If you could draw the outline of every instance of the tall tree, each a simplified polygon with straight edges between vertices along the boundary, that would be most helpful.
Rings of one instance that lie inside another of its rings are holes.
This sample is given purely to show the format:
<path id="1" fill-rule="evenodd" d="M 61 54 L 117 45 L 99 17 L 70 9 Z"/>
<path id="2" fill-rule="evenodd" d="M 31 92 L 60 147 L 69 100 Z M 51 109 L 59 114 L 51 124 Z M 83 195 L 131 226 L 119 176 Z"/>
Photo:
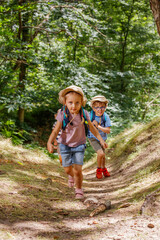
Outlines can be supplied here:
<path id="1" fill-rule="evenodd" d="M 29 97 L 27 95 L 27 86 L 34 88 L 34 87 L 38 88 L 31 77 L 31 76 L 36 78 L 39 83 L 38 77 L 37 68 L 44 73 L 49 71 L 53 72 L 54 62 L 56 65 L 57 57 L 54 48 L 52 53 L 52 41 L 56 43 L 58 38 L 58 40 L 63 47 L 63 42 L 67 45 L 68 40 L 71 40 L 74 47 L 74 54 L 67 61 L 74 61 L 77 59 L 77 47 L 79 43 L 85 46 L 84 41 L 81 41 L 79 36 L 88 31 L 86 27 L 88 23 L 85 19 L 82 10 L 84 6 L 80 6 L 74 1 L 67 4 L 60 3 L 57 1 L 37 2 L 39 1 L 21 0 L 17 1 L 11 0 L 13 1 L 2 1 L 5 3 L 1 9 L 3 14 L 3 18 L 1 23 L 3 30 L 4 45 L 1 40 L 1 44 L 3 44 L 1 58 L 8 64 L 12 62 L 14 74 L 14 78 L 12 77 L 7 83 L 8 88 L 14 86 L 12 89 L 13 93 L 18 98 L 17 102 L 14 97 L 14 101 L 18 106 L 18 115 L 20 122 L 24 122 L 24 115 L 25 103 L 27 105 Z M 81 26 L 76 27 L 74 21 L 78 22 L 80 19 Z M 40 46 L 46 50 L 47 49 L 46 44 L 51 48 L 44 53 Z M 49 77 L 47 75 L 43 81 L 45 85 L 45 79 Z M 33 96 L 37 95 L 32 90 Z M 44 59 L 41 57 L 42 51 Z M 52 60 L 48 60 L 50 56 Z M 67 75 L 67 71 L 63 73 Z M 40 84 L 41 87 L 44 84 Z M 52 80 L 53 82 L 53 75 Z"/>
<path id="2" fill-rule="evenodd" d="M 0 62 L 1 60 L 0 83 L 4 86 L 1 90 L 0 100 L 8 109 L 16 112 L 19 108 L 19 120 L 23 122 L 25 109 L 32 109 L 36 107 L 41 107 L 52 110 L 56 106 L 58 109 L 57 97 L 58 93 L 61 88 L 73 83 L 82 86 L 89 99 L 93 94 L 101 93 L 111 100 L 111 110 L 114 116 L 123 114 L 123 116 L 140 119 L 146 104 L 152 101 L 159 85 L 159 78 L 156 73 L 159 68 L 160 57 L 159 54 L 160 47 L 159 38 L 154 30 L 153 18 L 150 10 L 149 1 L 143 0 L 140 2 L 136 0 L 117 1 L 111 0 L 104 1 L 100 0 L 75 1 L 65 1 L 50 0 L 46 1 L 14 0 L 4 0 L 1 8 L 0 31 L 1 35 L 0 40 Z"/>
<path id="3" fill-rule="evenodd" d="M 19 0 L 19 8 L 18 12 L 19 22 L 18 37 L 19 43 L 20 41 L 22 45 L 22 49 L 24 49 L 26 44 L 30 43 L 29 42 L 29 30 L 27 27 L 29 19 L 29 12 L 27 11 L 23 12 L 23 16 L 22 13 L 21 9 L 23 6 L 23 4 L 27 4 L 28 2 L 28 0 Z M 25 54 L 24 54 L 21 59 L 17 59 L 17 62 L 15 68 L 19 67 L 19 82 L 18 87 L 21 93 L 23 93 L 25 89 L 26 72 L 27 66 L 26 58 Z M 19 107 L 18 111 L 18 115 L 20 122 L 24 122 L 24 107 L 23 109 L 20 105 Z"/>
<path id="4" fill-rule="evenodd" d="M 150 4 L 153 15 L 157 26 L 157 30 L 159 35 L 160 35 L 160 1 L 158 0 L 150 0 Z"/>

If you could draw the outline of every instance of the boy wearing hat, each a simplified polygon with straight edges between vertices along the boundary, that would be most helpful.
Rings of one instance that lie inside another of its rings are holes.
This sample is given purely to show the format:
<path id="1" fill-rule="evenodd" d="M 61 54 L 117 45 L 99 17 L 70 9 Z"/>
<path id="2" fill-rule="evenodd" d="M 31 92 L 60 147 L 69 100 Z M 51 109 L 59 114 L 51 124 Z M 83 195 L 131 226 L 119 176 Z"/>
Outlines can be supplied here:
<path id="1" fill-rule="evenodd" d="M 68 183 L 69 187 L 73 187 L 75 182 L 76 189 L 75 190 L 75 199 L 83 199 L 84 197 L 82 186 L 83 177 L 82 172 L 82 168 L 84 155 L 86 144 L 86 136 L 88 132 L 88 125 L 90 130 L 100 142 L 104 149 L 107 147 L 107 143 L 103 139 L 96 128 L 92 124 L 89 117 L 89 113 L 82 108 L 85 106 L 86 100 L 84 96 L 83 90 L 79 87 L 72 85 L 63 90 L 59 94 L 59 101 L 63 106 L 62 110 L 58 112 L 57 117 L 57 122 L 55 127 L 52 131 L 47 143 L 48 152 L 53 153 L 53 146 L 52 144 L 55 140 L 61 128 L 62 129 L 61 134 L 58 141 L 60 147 L 60 151 L 62 159 L 62 164 L 66 173 L 69 175 L 69 179 Z"/>
<path id="2" fill-rule="evenodd" d="M 100 95 L 96 96 L 91 99 L 91 104 L 92 110 L 90 114 L 90 119 L 93 124 L 98 130 L 100 134 L 104 141 L 106 141 L 107 137 L 107 134 L 109 134 L 111 125 L 110 119 L 107 113 L 105 113 L 108 103 L 108 101 L 104 96 Z M 105 166 L 105 150 L 98 139 L 89 131 L 88 137 L 90 143 L 93 148 L 97 153 L 97 165 L 96 176 L 99 180 L 100 179 L 104 176 L 104 177 L 108 177 L 111 175 L 110 174 Z"/>

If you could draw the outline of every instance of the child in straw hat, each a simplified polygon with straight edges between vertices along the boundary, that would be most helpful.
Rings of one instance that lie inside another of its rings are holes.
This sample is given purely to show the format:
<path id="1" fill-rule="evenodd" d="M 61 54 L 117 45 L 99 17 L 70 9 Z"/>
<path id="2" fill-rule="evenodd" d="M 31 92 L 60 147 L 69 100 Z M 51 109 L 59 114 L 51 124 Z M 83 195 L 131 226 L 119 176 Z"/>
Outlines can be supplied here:
<path id="1" fill-rule="evenodd" d="M 89 113 L 82 108 L 85 106 L 86 100 L 84 96 L 83 90 L 79 87 L 72 85 L 63 90 L 59 94 L 59 100 L 63 105 L 63 110 L 60 111 L 57 116 L 57 121 L 56 125 L 49 138 L 47 144 L 48 151 L 51 153 L 53 152 L 53 146 L 52 144 L 56 138 L 56 137 L 59 132 L 62 128 L 62 133 L 58 140 L 60 148 L 60 151 L 62 159 L 62 164 L 66 173 L 69 175 L 69 182 L 68 180 L 69 187 L 73 187 L 75 182 L 76 189 L 75 187 L 75 199 L 84 199 L 84 194 L 82 188 L 82 183 L 83 179 L 82 170 L 83 161 L 86 144 L 86 138 L 85 129 L 89 127 L 90 131 L 94 134 L 104 148 L 108 147 L 106 143 L 102 138 L 99 133 L 97 129 L 94 127 L 89 118 Z"/>
<path id="2" fill-rule="evenodd" d="M 105 113 L 108 103 L 108 100 L 104 97 L 105 96 L 100 95 L 93 97 L 91 100 L 91 104 L 92 110 L 90 114 L 90 119 L 91 121 L 98 130 L 100 134 L 104 141 L 106 141 L 107 137 L 107 134 L 109 134 L 111 125 L 110 119 L 107 113 Z M 96 176 L 99 180 L 100 179 L 104 176 L 104 177 L 108 177 L 111 175 L 110 174 L 105 166 L 105 150 L 103 146 L 99 140 L 89 131 L 88 137 L 90 143 L 93 148 L 97 153 L 97 165 Z"/>

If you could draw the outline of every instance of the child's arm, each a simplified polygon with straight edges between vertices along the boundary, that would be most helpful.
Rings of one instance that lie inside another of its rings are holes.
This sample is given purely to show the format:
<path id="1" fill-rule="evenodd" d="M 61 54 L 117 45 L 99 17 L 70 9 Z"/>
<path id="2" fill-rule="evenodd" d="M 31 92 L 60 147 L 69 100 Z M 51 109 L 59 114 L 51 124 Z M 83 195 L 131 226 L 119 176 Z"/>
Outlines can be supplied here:
<path id="1" fill-rule="evenodd" d="M 109 134 L 110 132 L 110 127 L 104 127 L 100 126 L 96 120 L 95 120 L 92 122 L 95 127 L 99 130 L 100 130 L 105 133 Z"/>
<path id="2" fill-rule="evenodd" d="M 103 127 L 99 125 L 98 124 L 97 129 L 100 130 L 105 133 L 109 134 L 110 132 L 110 127 Z"/>
<path id="3" fill-rule="evenodd" d="M 47 148 L 50 153 L 52 153 L 54 149 L 54 146 L 52 144 L 56 139 L 57 136 L 62 126 L 61 122 L 57 121 L 55 128 L 52 130 L 52 132 L 49 137 L 47 144 Z"/>
<path id="4" fill-rule="evenodd" d="M 54 150 L 57 149 L 57 144 L 58 146 L 57 140 L 55 140 L 53 141 L 54 149 Z"/>
<path id="5" fill-rule="evenodd" d="M 109 147 L 108 146 L 107 144 L 102 138 L 98 131 L 94 126 L 90 120 L 89 119 L 88 123 L 90 130 L 95 137 L 99 140 L 101 145 L 105 148 Z"/>

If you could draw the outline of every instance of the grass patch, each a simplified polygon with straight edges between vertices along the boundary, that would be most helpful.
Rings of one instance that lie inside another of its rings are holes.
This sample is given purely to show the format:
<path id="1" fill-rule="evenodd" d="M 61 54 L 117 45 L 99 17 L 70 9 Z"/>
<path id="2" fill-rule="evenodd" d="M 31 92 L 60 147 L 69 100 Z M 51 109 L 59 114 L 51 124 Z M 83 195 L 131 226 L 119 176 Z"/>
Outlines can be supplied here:
<path id="1" fill-rule="evenodd" d="M 144 189 L 140 189 L 139 191 L 134 194 L 133 195 L 133 199 L 139 201 L 144 200 L 146 196 L 155 191 L 160 187 L 160 183 L 156 183 L 154 184 L 153 184 L 149 187 Z"/>
<path id="2" fill-rule="evenodd" d="M 118 157 L 123 153 L 126 151 L 132 152 L 135 146 L 136 140 L 137 136 L 138 137 L 145 132 L 150 131 L 156 132 L 157 134 L 157 129 L 160 128 L 160 118 L 155 118 L 154 120 L 147 124 L 135 124 L 131 129 L 127 129 L 123 132 L 114 138 L 109 140 L 109 148 L 114 148 L 114 154 L 117 158 Z"/>
<path id="3" fill-rule="evenodd" d="M 6 221 L 13 224 L 31 221 L 40 223 L 44 221 L 47 222 L 61 225 L 63 219 L 68 221 L 75 218 L 81 219 L 89 216 L 89 211 L 85 208 L 83 203 L 78 203 L 75 201 L 74 190 L 68 188 L 67 177 L 59 161 L 55 156 L 46 154 L 46 149 L 31 144 L 25 147 L 12 145 L 10 139 L 4 139 L 0 137 L 0 196 L 1 200 L 0 205 L 0 219 L 5 222 Z M 109 140 L 109 148 L 106 152 L 107 167 L 111 170 L 111 177 L 99 183 L 95 180 L 95 172 L 93 177 L 92 171 L 95 167 L 97 159 L 92 148 L 88 143 L 85 155 L 85 163 L 84 167 L 86 176 L 88 169 L 89 173 L 84 184 L 86 192 L 96 197 L 102 195 L 102 198 L 110 197 L 117 209 L 120 204 L 126 201 L 132 202 L 136 202 L 144 200 L 145 196 L 160 187 L 159 179 L 160 163 L 160 155 L 159 148 L 160 134 L 159 130 L 160 124 L 160 117 L 147 124 L 134 125 L 132 129 L 128 129 L 113 139 Z M 45 236 L 39 231 L 38 238 L 48 239 L 50 232 L 44 231 Z M 55 233 L 51 233 L 51 238 L 53 238 Z M 65 233 L 58 233 L 63 234 L 63 238 L 59 238 L 64 239 Z"/>

